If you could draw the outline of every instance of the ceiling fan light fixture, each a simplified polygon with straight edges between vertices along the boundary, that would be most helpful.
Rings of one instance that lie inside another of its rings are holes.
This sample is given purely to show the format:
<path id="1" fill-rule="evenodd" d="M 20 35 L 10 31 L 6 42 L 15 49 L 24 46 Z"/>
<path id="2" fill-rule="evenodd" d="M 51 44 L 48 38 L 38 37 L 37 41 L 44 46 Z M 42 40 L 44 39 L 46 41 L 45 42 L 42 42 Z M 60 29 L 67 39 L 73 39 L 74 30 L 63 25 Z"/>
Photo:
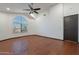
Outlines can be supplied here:
<path id="1" fill-rule="evenodd" d="M 35 17 L 33 13 L 32 13 L 30 13 L 30 17 L 31 15 L 34 19 Z"/>

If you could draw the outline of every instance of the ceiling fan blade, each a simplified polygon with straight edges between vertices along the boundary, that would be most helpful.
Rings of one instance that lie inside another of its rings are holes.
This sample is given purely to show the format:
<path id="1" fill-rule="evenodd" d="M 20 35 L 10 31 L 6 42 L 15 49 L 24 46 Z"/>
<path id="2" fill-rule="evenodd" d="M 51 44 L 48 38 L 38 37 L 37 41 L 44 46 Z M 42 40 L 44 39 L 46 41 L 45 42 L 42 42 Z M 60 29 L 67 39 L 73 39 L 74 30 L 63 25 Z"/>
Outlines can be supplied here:
<path id="1" fill-rule="evenodd" d="M 30 11 L 29 14 L 32 14 L 34 12 Z"/>
<path id="2" fill-rule="evenodd" d="M 31 10 L 33 10 L 32 6 L 29 4 L 28 5 Z"/>
<path id="3" fill-rule="evenodd" d="M 30 11 L 30 9 L 22 9 L 25 11 Z"/>
<path id="4" fill-rule="evenodd" d="M 33 11 L 37 14 L 40 14 L 36 11 Z"/>
<path id="5" fill-rule="evenodd" d="M 31 14 L 31 12 L 28 13 Z"/>
<path id="6" fill-rule="evenodd" d="M 34 8 L 36 9 L 32 9 L 35 10 L 40 10 L 42 8 Z"/>

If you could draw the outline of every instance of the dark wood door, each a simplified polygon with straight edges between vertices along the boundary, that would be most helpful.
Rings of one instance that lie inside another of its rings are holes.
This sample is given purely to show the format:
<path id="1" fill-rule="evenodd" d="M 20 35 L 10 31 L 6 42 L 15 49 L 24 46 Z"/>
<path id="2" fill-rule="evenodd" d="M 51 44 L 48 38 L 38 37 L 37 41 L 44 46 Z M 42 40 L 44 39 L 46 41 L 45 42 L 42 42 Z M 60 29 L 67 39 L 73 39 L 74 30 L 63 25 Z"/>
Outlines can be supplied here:
<path id="1" fill-rule="evenodd" d="M 64 17 L 64 40 L 69 40 L 73 41 L 78 42 L 78 15 L 76 14 L 77 15 L 72 15 Z"/>

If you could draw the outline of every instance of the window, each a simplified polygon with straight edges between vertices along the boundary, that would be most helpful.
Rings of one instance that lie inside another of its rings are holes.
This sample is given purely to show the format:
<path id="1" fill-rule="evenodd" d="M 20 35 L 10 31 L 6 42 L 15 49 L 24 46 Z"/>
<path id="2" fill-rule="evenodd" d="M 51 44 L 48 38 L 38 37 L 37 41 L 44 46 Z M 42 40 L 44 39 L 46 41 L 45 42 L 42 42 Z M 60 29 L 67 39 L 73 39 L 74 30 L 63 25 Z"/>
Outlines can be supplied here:
<path id="1" fill-rule="evenodd" d="M 27 26 L 28 24 L 26 19 L 22 16 L 16 16 L 13 20 L 13 32 L 16 33 L 23 32 L 27 31 Z"/>

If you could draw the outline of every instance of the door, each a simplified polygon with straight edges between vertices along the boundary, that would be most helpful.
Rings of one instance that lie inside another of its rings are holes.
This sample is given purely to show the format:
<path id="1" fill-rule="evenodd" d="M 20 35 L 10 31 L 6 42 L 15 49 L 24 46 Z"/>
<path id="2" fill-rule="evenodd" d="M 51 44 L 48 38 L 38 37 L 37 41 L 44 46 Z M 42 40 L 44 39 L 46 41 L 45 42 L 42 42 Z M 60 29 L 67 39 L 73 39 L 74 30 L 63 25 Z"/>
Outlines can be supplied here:
<path id="1" fill-rule="evenodd" d="M 69 40 L 73 41 L 78 42 L 78 15 L 76 14 L 77 15 L 72 15 L 64 17 L 64 40 Z"/>

